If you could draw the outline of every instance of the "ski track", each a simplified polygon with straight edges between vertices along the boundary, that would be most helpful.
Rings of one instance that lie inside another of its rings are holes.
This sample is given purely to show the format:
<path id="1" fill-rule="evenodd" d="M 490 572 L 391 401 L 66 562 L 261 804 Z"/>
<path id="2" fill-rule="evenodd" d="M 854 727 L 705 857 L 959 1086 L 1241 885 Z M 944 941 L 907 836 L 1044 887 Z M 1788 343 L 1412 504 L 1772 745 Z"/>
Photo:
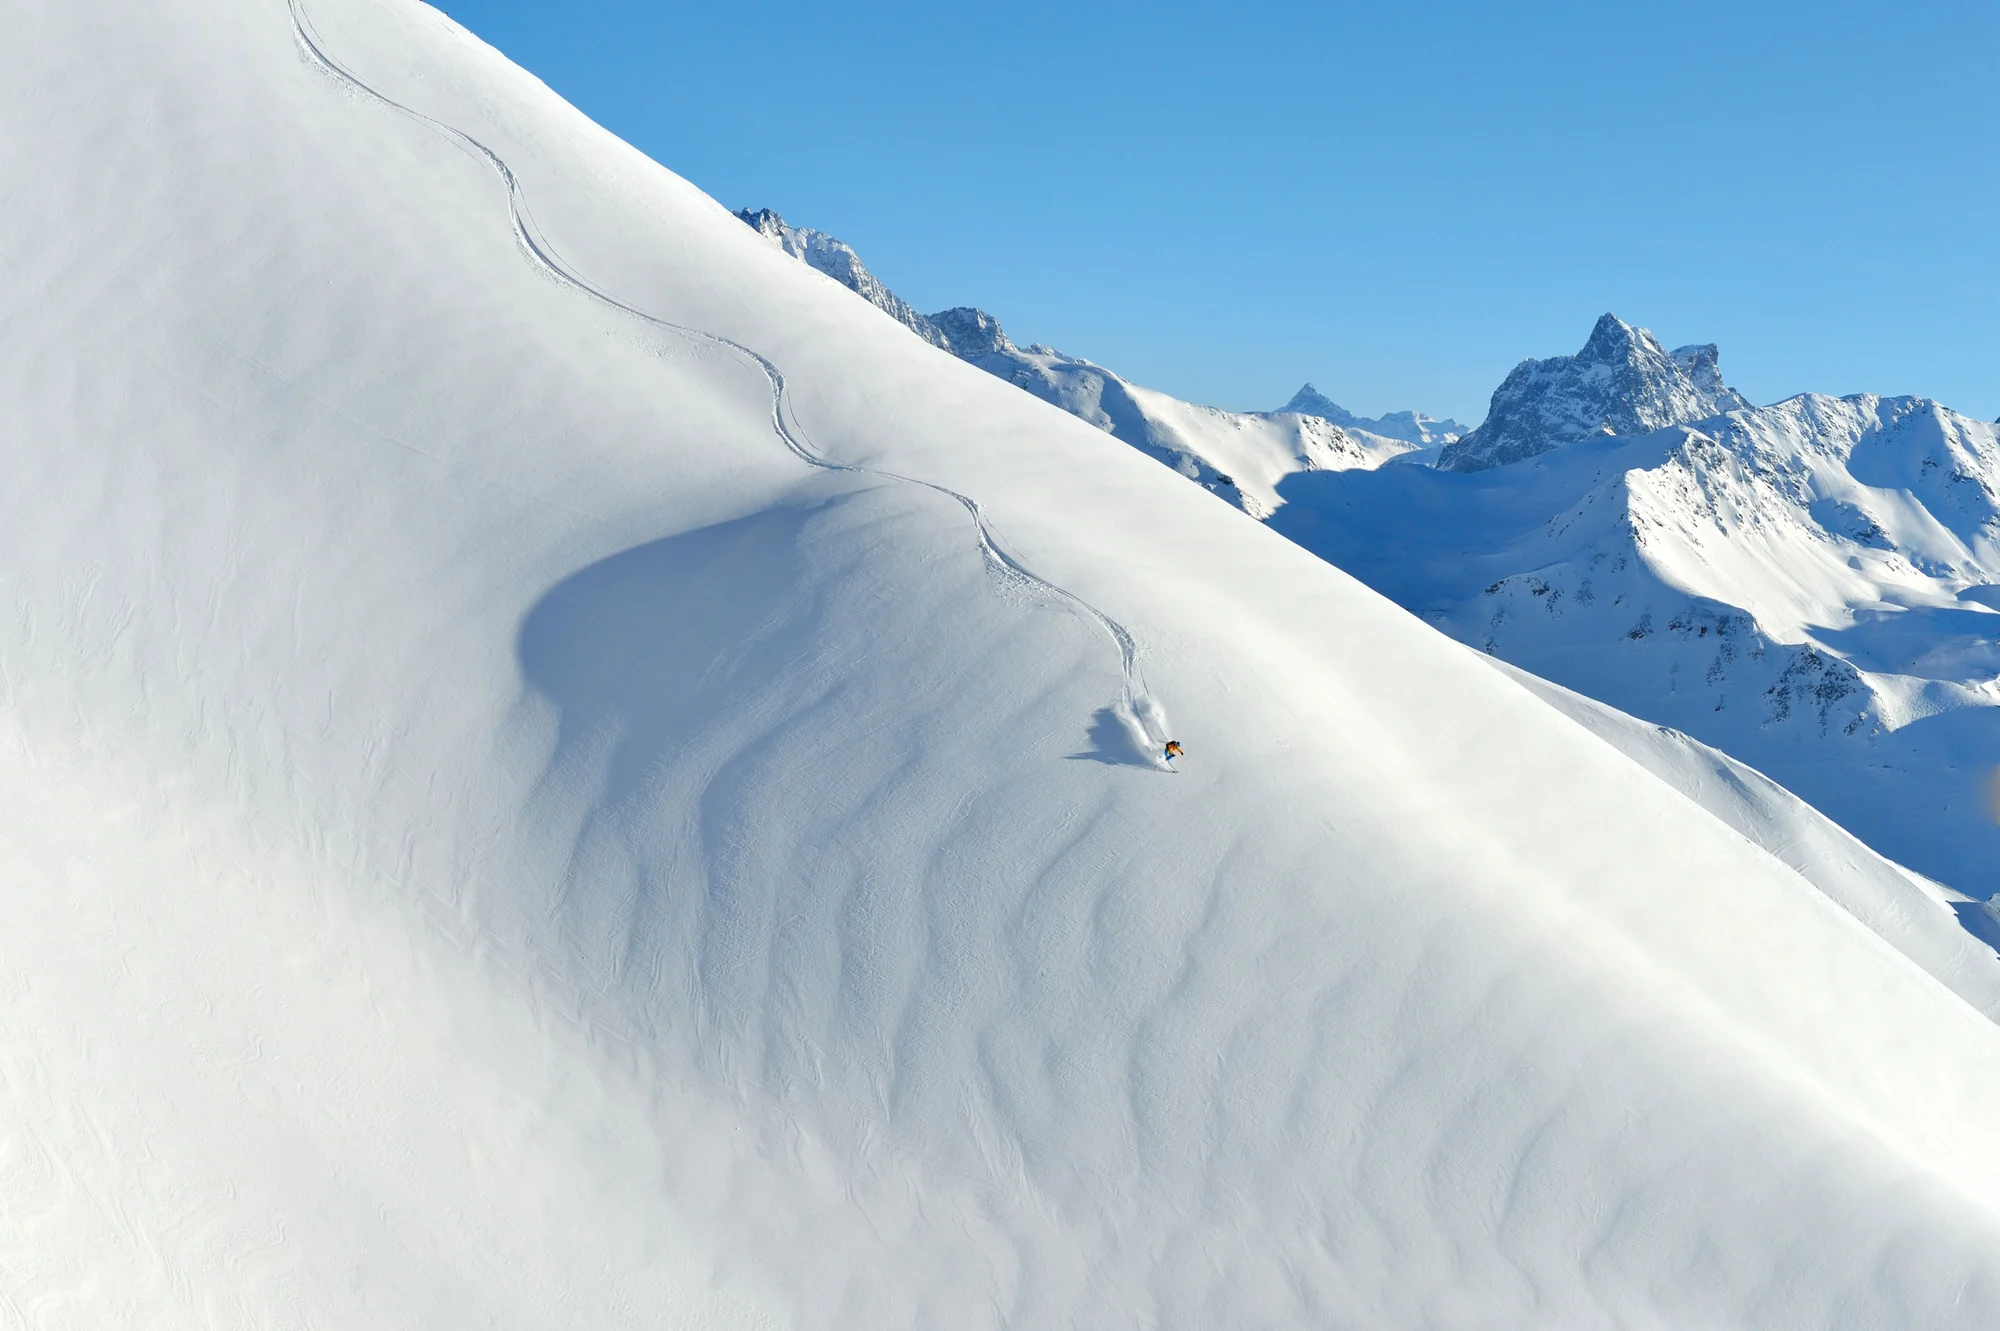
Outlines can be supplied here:
<path id="1" fill-rule="evenodd" d="M 437 133 L 493 170 L 505 186 L 515 239 L 523 252 L 552 278 L 613 309 L 654 328 L 716 348 L 754 363 L 766 377 L 772 392 L 771 427 L 785 447 L 807 465 L 822 470 L 868 476 L 918 486 L 956 501 L 971 517 L 982 558 L 1005 577 L 1018 580 L 1071 607 L 1099 626 L 1111 639 L 1120 657 L 1123 708 L 1158 745 L 1169 736 L 1153 734 L 1158 706 L 1147 693 L 1138 666 L 1135 640 L 1125 626 L 1080 596 L 1039 575 L 1005 549 L 976 499 L 942 484 L 873 467 L 829 459 L 808 442 L 789 401 L 786 377 L 772 360 L 752 348 L 709 331 L 672 322 L 633 305 L 600 288 L 567 265 L 533 223 L 518 177 L 498 153 L 467 133 L 382 94 L 330 55 L 313 29 L 302 0 L 287 0 L 295 38 L 303 55 L 327 73 L 367 97 Z"/>

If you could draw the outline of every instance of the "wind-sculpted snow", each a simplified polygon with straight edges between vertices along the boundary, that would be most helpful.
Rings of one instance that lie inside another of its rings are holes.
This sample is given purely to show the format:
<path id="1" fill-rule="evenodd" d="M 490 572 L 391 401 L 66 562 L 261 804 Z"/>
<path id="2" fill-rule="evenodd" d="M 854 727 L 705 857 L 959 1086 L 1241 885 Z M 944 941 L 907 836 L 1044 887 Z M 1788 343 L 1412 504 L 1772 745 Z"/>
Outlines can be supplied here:
<path id="1" fill-rule="evenodd" d="M 0 1072 L 9 1088 L 0 1316 L 26 1326 L 761 1327 L 1991 1326 L 2000 1311 L 2000 1029 L 1788 865 L 1463 648 L 1099 431 L 932 349 L 601 130 L 437 13 L 399 0 L 308 0 L 313 42 L 413 119 L 315 64 L 275 0 L 75 4 L 29 7 L 1 51 L 0 450 L 13 486 L 0 635 Z M 1116 716 L 1122 653 L 1024 568 L 1126 625 L 1188 751 L 1177 775 L 1153 768 Z"/>
<path id="2" fill-rule="evenodd" d="M 1473 471 L 1510 464 L 1588 437 L 1642 433 L 1710 417 L 1749 404 L 1721 381 L 1716 346 L 1688 346 L 1668 354 L 1648 330 L 1631 326 L 1609 313 L 1599 319 L 1584 347 L 1576 355 L 1521 362 L 1494 393 L 1485 422 L 1442 450 L 1437 465 L 1447 471 Z"/>

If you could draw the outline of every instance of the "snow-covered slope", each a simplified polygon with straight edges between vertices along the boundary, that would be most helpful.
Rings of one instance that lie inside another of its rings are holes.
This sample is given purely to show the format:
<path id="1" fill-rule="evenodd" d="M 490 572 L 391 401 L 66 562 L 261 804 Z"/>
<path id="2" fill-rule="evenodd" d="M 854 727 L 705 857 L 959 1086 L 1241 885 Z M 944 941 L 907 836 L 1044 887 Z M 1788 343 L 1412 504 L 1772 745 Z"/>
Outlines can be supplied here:
<path id="1" fill-rule="evenodd" d="M 1042 345 L 1018 347 L 989 313 L 969 306 L 922 316 L 879 282 L 849 246 L 821 232 L 790 227 L 773 211 L 744 209 L 736 215 L 778 247 L 839 282 L 929 342 L 1110 433 L 1258 518 L 1276 508 L 1278 483 L 1293 472 L 1378 466 L 1396 457 L 1457 439 L 1462 427 L 1409 411 L 1376 419 L 1353 416 L 1306 385 L 1285 408 L 1269 413 L 1238 413 L 1191 403 L 1133 384 L 1101 366 Z"/>
<path id="2" fill-rule="evenodd" d="M 281 0 L 78 1 L 20 9 L 0 57 L 0 178 L 13 205 L 0 223 L 0 442 L 11 483 L 0 654 L 0 1073 L 7 1086 L 0 1317 L 17 1326 L 391 1327 L 1992 1326 L 2000 1310 L 2000 1028 L 1794 871 L 1527 690 L 1346 577 L 1095 431 L 924 345 L 596 127 L 438 14 L 400 0 L 308 0 L 309 45 Z M 1169 713 L 1190 761 L 1166 774 L 1137 746 Z"/>
<path id="3" fill-rule="evenodd" d="M 1981 899 L 1994 895 L 2000 838 L 1987 792 L 2000 751 L 2000 445 L 1995 428 L 1922 399 L 1805 396 L 1648 432 L 1521 444 L 1528 459 L 1466 475 L 1399 467 L 1369 478 L 1295 478 L 1277 527 L 1466 642 L 1626 711 L 1677 727 L 1770 774 L 1886 855 Z M 1628 403 L 1594 400 L 1588 411 L 1642 423 L 1662 400 L 1678 413 L 1735 397 L 1726 387 L 1664 378 Z M 1565 386 L 1539 401 L 1514 374 L 1497 394 L 1490 421 L 1557 419 L 1578 399 Z M 1584 373 L 1544 374 L 1556 386 Z M 1641 329 L 1629 344 L 1657 347 Z M 1485 426 L 1457 446 L 1479 445 Z"/>
<path id="4" fill-rule="evenodd" d="M 1998 1022 L 2000 1017 L 2000 902 L 1981 902 L 1918 875 L 1880 855 L 1768 777 L 1677 730 L 1649 723 L 1490 657 L 1507 674 L 1643 766 L 1723 822 L 1788 865 L 1874 931 Z"/>

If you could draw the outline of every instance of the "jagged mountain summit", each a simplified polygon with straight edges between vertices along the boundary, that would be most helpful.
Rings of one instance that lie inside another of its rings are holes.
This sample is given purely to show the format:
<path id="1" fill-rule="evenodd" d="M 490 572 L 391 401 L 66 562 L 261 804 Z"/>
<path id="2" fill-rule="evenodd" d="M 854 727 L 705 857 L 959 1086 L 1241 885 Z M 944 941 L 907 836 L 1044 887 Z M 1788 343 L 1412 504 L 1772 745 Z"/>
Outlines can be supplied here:
<path id="1" fill-rule="evenodd" d="M 1995 427 L 1921 398 L 1803 396 L 1753 408 L 1720 381 L 1712 346 L 1663 353 L 1651 335 L 1606 316 L 1581 357 L 1529 363 L 1507 379 L 1488 422 L 1445 453 L 1441 470 L 1394 468 L 1369 476 L 1291 478 L 1274 526 L 1467 643 L 1627 712 L 1679 728 L 1775 777 L 1883 853 L 1982 900 L 2000 888 L 2000 839 L 1985 792 L 2000 754 L 2000 446 Z"/>
<path id="2" fill-rule="evenodd" d="M 1576 355 L 1522 361 L 1493 394 L 1487 417 L 1481 425 L 1445 447 L 1436 464 L 1446 471 L 1474 471 L 1515 462 L 1588 437 L 1635 434 L 1709 418 L 1750 404 L 1721 381 L 1715 345 L 1693 345 L 1667 352 L 1648 330 L 1631 326 L 1608 312 L 1598 320 L 1583 348 Z"/>
<path id="3" fill-rule="evenodd" d="M 1437 420 L 1421 412 L 1403 411 L 1372 418 L 1358 416 L 1321 394 L 1308 381 L 1279 411 L 1324 418 L 1349 430 L 1407 442 L 1418 448 L 1439 448 L 1455 441 L 1466 433 L 1468 428 L 1451 419 Z"/>
<path id="4" fill-rule="evenodd" d="M 1891 1327 L 1985 1331 L 2000 1323 L 2000 1041 L 1990 986 L 1915 883 L 1713 756 L 1525 684 L 1098 430 L 928 346 L 585 117 L 442 14 L 406 0 L 69 0 L 17 7 L 0 58 L 0 456 L 12 490 L 0 538 L 0 977 L 8 1224 L 0 1226 L 0 1322 L 79 1327 L 1000 1331 L 1006 1328 Z M 1155 761 L 1165 735 L 1187 746 L 1178 773 Z"/>
<path id="5" fill-rule="evenodd" d="M 1307 386 L 1276 412 L 1233 412 L 1187 402 L 1131 383 L 1107 368 L 1041 344 L 1017 346 L 988 312 L 968 306 L 924 316 L 882 285 L 849 246 L 821 232 L 790 227 L 771 209 L 742 209 L 736 215 L 778 247 L 855 292 L 926 341 L 1110 433 L 1253 516 L 1263 518 L 1278 506 L 1278 482 L 1297 471 L 1372 468 L 1409 452 L 1436 447 L 1458 437 L 1463 427 L 1410 411 L 1372 419 L 1355 416 Z"/>

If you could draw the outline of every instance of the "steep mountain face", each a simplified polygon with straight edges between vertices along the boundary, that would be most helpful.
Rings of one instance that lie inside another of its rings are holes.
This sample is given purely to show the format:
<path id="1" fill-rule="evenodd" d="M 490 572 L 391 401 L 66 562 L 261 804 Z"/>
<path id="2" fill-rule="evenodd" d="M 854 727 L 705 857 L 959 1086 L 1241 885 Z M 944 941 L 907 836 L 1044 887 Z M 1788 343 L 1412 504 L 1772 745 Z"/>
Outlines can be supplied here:
<path id="1" fill-rule="evenodd" d="M 1437 466 L 1448 471 L 1474 471 L 1514 462 L 1595 435 L 1630 435 L 1703 419 L 1750 404 L 1721 382 L 1715 346 L 1686 346 L 1668 354 L 1648 330 L 1632 327 L 1608 312 L 1598 321 L 1584 347 L 1576 355 L 1521 362 L 1494 393 L 1485 422 L 1442 450 Z"/>
<path id="2" fill-rule="evenodd" d="M 1981 899 L 1999 887 L 2000 839 L 1985 795 L 2000 737 L 2000 453 L 1994 427 L 1922 399 L 1806 396 L 1639 433 L 1567 436 L 1587 416 L 1638 424 L 1740 399 L 1717 378 L 1712 347 L 1675 352 L 1671 374 L 1650 335 L 1607 319 L 1582 358 L 1516 370 L 1496 396 L 1494 417 L 1459 446 L 1516 461 L 1462 472 L 1397 467 L 1371 476 L 1292 478 L 1273 525 L 1469 644 L 1626 711 L 1679 728 L 1773 775 L 1883 853 Z M 1520 433 L 1530 421 L 1559 421 L 1561 435 Z M 1613 382 L 1626 382 L 1629 399 L 1606 397 Z"/>
<path id="3" fill-rule="evenodd" d="M 1315 416 L 1329 420 L 1347 430 L 1410 443 L 1418 448 L 1437 448 L 1452 443 L 1467 432 L 1468 428 L 1451 419 L 1437 420 L 1421 412 L 1404 411 L 1373 418 L 1360 417 L 1319 393 L 1311 383 L 1306 383 L 1280 411 Z"/>
<path id="4" fill-rule="evenodd" d="M 1894 1327 L 1986 1331 L 2000 1323 L 2000 1038 L 1983 978 L 1934 931 L 1944 905 L 1709 755 L 1550 699 L 1097 430 L 921 342 L 587 119 L 441 14 L 405 0 L 73 0 L 16 7 L 0 62 L 0 462 L 12 488 L 0 539 L 0 1080 L 6 1087 L 0 1322 L 41 1327 L 703 1329 Z M 1166 735 L 1187 744 L 1178 773 L 1155 761 Z"/>
<path id="5" fill-rule="evenodd" d="M 1106 431 L 1254 517 L 1264 518 L 1278 506 L 1278 482 L 1297 471 L 1373 468 L 1397 456 L 1455 439 L 1461 427 L 1409 411 L 1375 419 L 1355 417 L 1306 386 L 1284 409 L 1268 413 L 1238 413 L 1190 403 L 1133 384 L 1105 368 L 1044 345 L 1016 346 L 993 317 L 978 308 L 962 307 L 924 316 L 881 285 L 846 245 L 821 232 L 790 228 L 771 210 L 744 210 L 736 215 L 778 247 L 849 288 L 930 343 Z"/>

